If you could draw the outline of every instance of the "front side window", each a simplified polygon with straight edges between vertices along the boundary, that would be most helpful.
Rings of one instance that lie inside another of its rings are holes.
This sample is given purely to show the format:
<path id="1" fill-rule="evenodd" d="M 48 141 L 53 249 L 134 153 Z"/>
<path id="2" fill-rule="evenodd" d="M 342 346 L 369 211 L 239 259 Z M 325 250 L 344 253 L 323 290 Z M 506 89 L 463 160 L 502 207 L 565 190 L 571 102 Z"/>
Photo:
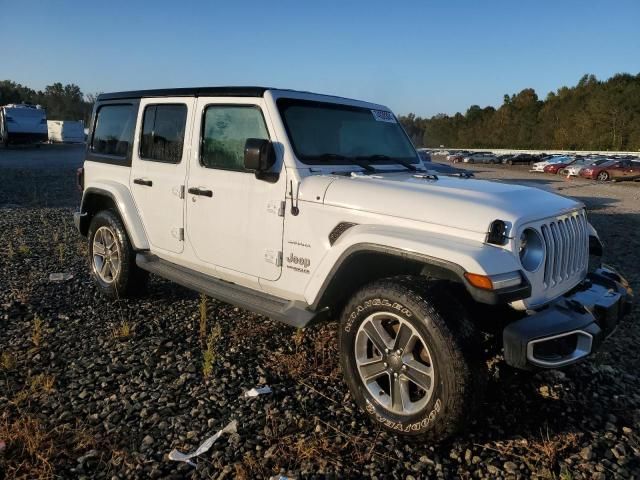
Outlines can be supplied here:
<path id="1" fill-rule="evenodd" d="M 288 99 L 279 99 L 277 104 L 296 155 L 302 162 L 309 164 L 348 164 L 360 161 L 375 163 L 392 163 L 398 160 L 416 165 L 419 161 L 414 148 L 394 116 L 390 112 L 346 105 L 312 101 Z"/>
<path id="2" fill-rule="evenodd" d="M 150 105 L 146 107 L 143 118 L 142 133 L 140 141 L 140 157 L 144 159 L 175 164 L 180 163 L 182 158 L 187 112 L 187 105 L 162 104 L 164 105 Z"/>
<path id="3" fill-rule="evenodd" d="M 248 138 L 269 139 L 267 129 L 260 109 L 254 106 L 207 106 L 204 115 L 202 133 L 201 164 L 205 167 L 232 170 L 244 170 L 244 151 L 245 143 Z"/>
<path id="4" fill-rule="evenodd" d="M 119 157 L 127 157 L 134 133 L 137 112 L 133 105 L 129 104 L 120 104 L 116 105 L 103 105 L 98 109 L 96 118 L 91 150 L 94 153 Z"/>

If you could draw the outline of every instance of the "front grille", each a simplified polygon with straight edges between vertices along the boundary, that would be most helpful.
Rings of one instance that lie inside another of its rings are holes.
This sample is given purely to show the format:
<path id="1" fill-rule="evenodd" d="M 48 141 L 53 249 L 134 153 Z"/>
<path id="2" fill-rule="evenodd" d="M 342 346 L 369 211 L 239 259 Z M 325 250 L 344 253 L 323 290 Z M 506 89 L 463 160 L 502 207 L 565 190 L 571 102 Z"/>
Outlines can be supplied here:
<path id="1" fill-rule="evenodd" d="M 545 288 L 552 288 L 568 280 L 573 279 L 575 275 L 582 273 L 587 269 L 588 261 L 588 226 L 585 212 L 583 210 L 574 212 L 565 217 L 547 222 L 540 227 L 544 239 L 546 250 L 544 277 Z"/>

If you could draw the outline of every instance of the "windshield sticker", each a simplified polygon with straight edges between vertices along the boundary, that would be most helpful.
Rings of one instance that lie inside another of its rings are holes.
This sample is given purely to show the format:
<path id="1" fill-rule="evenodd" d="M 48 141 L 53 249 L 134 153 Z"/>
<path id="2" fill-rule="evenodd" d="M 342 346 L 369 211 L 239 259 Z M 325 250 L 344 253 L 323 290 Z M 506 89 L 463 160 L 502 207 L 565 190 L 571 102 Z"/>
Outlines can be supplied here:
<path id="1" fill-rule="evenodd" d="M 371 110 L 373 116 L 376 121 L 380 121 L 392 123 L 397 123 L 395 118 L 393 114 L 391 112 L 387 111 L 375 110 Z"/>

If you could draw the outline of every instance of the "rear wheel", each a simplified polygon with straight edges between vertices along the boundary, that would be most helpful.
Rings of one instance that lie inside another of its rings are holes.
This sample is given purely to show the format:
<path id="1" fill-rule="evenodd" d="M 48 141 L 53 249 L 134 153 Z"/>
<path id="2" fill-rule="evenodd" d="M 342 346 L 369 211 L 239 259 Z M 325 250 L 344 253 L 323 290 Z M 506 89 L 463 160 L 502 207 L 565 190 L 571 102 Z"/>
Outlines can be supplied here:
<path id="1" fill-rule="evenodd" d="M 513 165 L 514 161 L 513 163 L 513 160 L 507 160 L 507 164 L 509 165 Z"/>
<path id="2" fill-rule="evenodd" d="M 119 216 L 113 210 L 102 210 L 93 217 L 89 230 L 89 255 L 91 274 L 96 284 L 103 294 L 114 299 L 126 297 L 142 292 L 145 288 L 148 280 L 148 273 L 140 269 L 135 263 L 135 253 L 132 247 L 123 224 Z"/>
<path id="3" fill-rule="evenodd" d="M 473 338 L 474 329 L 460 305 L 439 282 L 427 283 L 421 277 L 396 277 L 375 282 L 361 289 L 346 306 L 342 315 L 339 336 L 341 365 L 344 377 L 355 400 L 374 422 L 391 431 L 436 441 L 445 438 L 461 428 L 480 400 L 486 378 L 479 356 L 474 355 Z"/>
<path id="4" fill-rule="evenodd" d="M 603 182 L 609 180 L 610 177 L 608 173 L 609 172 L 603 171 L 597 174 L 597 180 Z"/>

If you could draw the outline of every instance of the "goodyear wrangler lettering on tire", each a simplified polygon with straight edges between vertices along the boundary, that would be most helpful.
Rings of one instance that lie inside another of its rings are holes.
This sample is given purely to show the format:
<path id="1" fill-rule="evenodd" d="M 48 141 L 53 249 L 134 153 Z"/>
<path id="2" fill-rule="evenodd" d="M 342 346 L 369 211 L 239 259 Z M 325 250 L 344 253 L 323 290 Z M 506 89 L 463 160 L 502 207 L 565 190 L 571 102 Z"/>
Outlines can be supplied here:
<path id="1" fill-rule="evenodd" d="M 372 306 L 385 306 L 390 307 L 396 310 L 409 318 L 413 315 L 410 310 L 399 303 L 395 302 L 393 303 L 386 299 L 375 298 L 377 299 L 366 300 L 362 305 L 357 306 L 355 311 L 351 314 L 345 326 L 345 331 L 350 332 L 351 325 L 359 313 Z"/>
<path id="2" fill-rule="evenodd" d="M 474 328 L 459 303 L 450 295 L 451 287 L 443 282 L 430 282 L 420 277 L 395 277 L 371 283 L 357 292 L 343 310 L 339 332 L 340 360 L 345 380 L 355 401 L 373 421 L 389 431 L 438 441 L 460 429 L 466 419 L 473 414 L 475 405 L 480 401 L 486 373 L 482 367 L 483 362 L 473 358 L 467 347 L 476 344 Z"/>

